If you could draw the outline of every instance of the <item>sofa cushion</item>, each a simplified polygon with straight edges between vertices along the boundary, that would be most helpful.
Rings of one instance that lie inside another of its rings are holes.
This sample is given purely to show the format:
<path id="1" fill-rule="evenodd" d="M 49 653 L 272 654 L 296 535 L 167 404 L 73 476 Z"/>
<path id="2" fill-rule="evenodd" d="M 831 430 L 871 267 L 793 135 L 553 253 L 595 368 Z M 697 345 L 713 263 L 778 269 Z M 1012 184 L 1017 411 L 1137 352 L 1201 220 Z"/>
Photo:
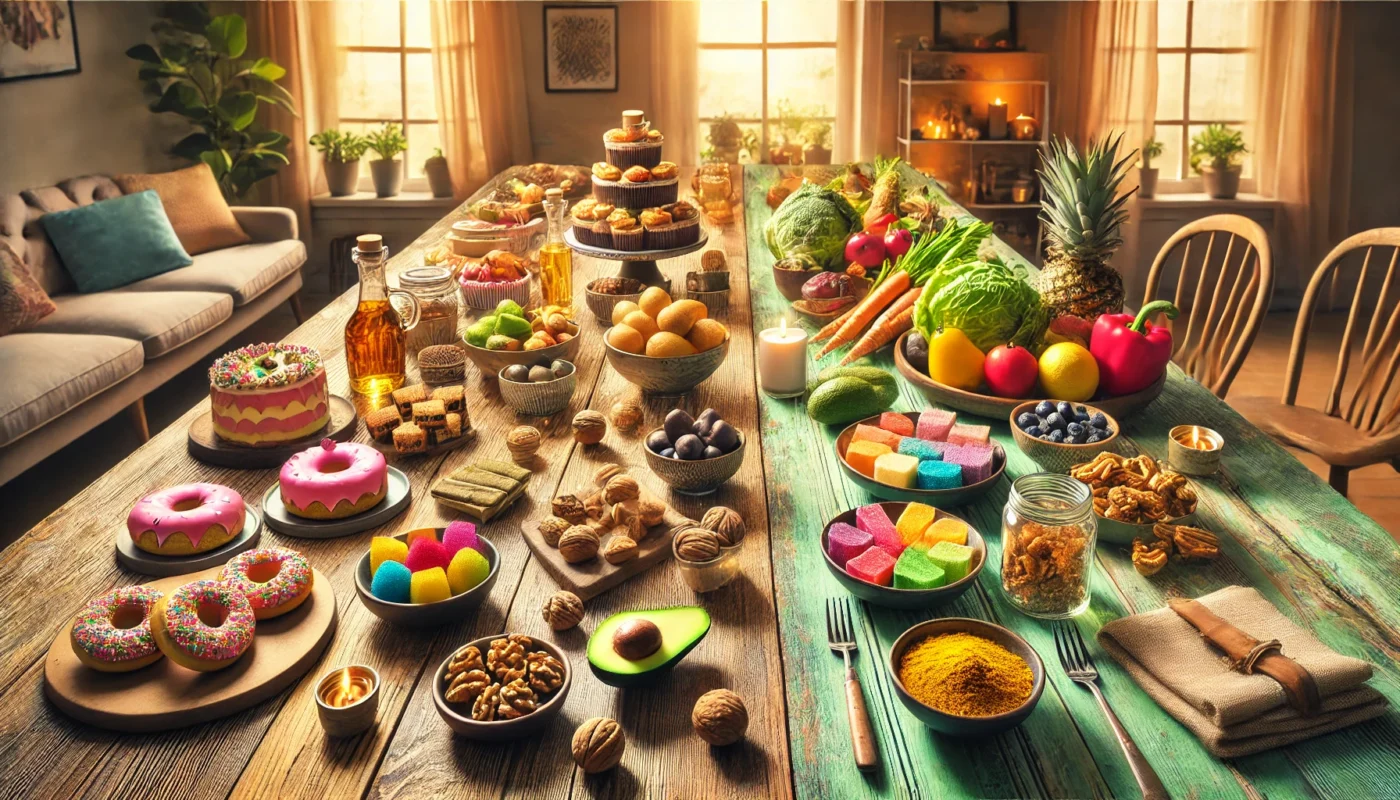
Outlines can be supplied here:
<path id="1" fill-rule="evenodd" d="M 0 446 L 4 446 L 71 410 L 77 405 L 138 372 L 145 361 L 141 342 L 119 337 L 72 334 L 47 334 L 25 332 L 0 337 L 0 364 L 7 365 L 5 380 L 0 381 Z"/>
<path id="2" fill-rule="evenodd" d="M 50 295 L 73 290 L 74 281 L 62 265 L 40 222 L 42 215 L 51 211 L 63 210 L 121 196 L 121 189 L 106 176 L 78 176 L 53 186 L 35 188 L 8 195 L 0 195 L 0 235 L 20 256 L 31 274 Z"/>
<path id="3" fill-rule="evenodd" d="M 194 257 L 192 265 L 133 283 L 116 291 L 163 291 L 172 290 L 222 292 L 233 295 L 235 307 L 241 307 L 298 270 L 306 259 L 306 249 L 298 239 L 274 242 L 252 243 L 204 253 Z"/>
<path id="4" fill-rule="evenodd" d="M 182 247 L 171 226 L 158 195 L 153 189 L 81 207 L 47 213 L 42 218 L 42 222 L 67 271 L 71 274 L 80 292 L 101 292 L 192 264 L 192 260 Z"/>
<path id="5" fill-rule="evenodd" d="M 223 196 L 209 166 L 202 163 L 188 168 L 155 174 L 117 174 L 112 178 L 126 195 L 152 189 L 159 195 L 173 228 L 182 245 L 191 256 L 217 249 L 248 243 L 252 239 L 239 225 Z"/>
<path id="6" fill-rule="evenodd" d="M 29 328 L 56 310 L 56 306 L 49 296 L 31 275 L 19 257 L 7 242 L 0 240 L 0 337 Z"/>
<path id="7" fill-rule="evenodd" d="M 233 297 L 221 292 L 133 292 L 61 295 L 54 299 L 58 309 L 31 330 L 38 332 L 88 334 L 123 337 L 141 342 L 147 359 L 157 358 L 205 333 L 231 317 L 233 310 Z"/>

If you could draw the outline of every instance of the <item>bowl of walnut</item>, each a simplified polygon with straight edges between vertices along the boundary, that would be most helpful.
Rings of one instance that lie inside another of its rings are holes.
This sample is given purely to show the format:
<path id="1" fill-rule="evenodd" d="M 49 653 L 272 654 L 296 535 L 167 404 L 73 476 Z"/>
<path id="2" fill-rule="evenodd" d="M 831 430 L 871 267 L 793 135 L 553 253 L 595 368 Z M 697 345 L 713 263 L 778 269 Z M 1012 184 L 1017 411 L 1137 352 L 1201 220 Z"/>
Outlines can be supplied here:
<path id="1" fill-rule="evenodd" d="M 554 643 L 520 634 L 483 637 L 468 643 L 454 652 L 438 667 L 433 680 L 434 705 L 440 716 L 455 733 L 469 739 L 488 741 L 520 738 L 540 733 L 560 714 L 571 686 L 571 671 L 567 657 Z"/>
<path id="2" fill-rule="evenodd" d="M 1154 528 L 1157 524 L 1184 525 L 1194 520 L 1198 502 L 1196 486 L 1184 476 L 1160 466 L 1151 456 L 1144 454 L 1131 458 L 1107 451 L 1099 453 L 1092 461 L 1070 468 L 1069 475 L 1090 487 L 1097 524 L 1098 541 L 1130 546 L 1135 538 L 1154 539 Z"/>
<path id="3" fill-rule="evenodd" d="M 612 324 L 612 311 L 616 303 L 626 300 L 636 302 L 646 287 L 640 280 L 622 277 L 605 277 L 594 280 L 585 286 L 585 296 L 587 305 L 598 321 L 607 326 Z"/>

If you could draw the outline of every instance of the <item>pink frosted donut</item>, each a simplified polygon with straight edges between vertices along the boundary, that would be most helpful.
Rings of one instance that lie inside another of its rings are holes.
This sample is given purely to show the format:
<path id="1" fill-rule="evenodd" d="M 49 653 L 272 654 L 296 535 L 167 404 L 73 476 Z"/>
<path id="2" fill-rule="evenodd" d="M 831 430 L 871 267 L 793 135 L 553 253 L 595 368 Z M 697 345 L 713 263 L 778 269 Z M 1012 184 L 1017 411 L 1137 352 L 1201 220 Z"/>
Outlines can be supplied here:
<path id="1" fill-rule="evenodd" d="M 238 590 L 249 602 L 258 620 L 269 619 L 290 612 L 303 603 L 310 594 L 313 586 L 313 572 L 307 560 L 297 551 L 281 548 L 259 548 L 239 554 L 225 565 L 220 575 L 220 580 Z"/>
<path id="2" fill-rule="evenodd" d="M 351 516 L 371 508 L 382 500 L 387 490 L 387 464 L 382 453 L 370 446 L 354 443 L 339 443 L 326 438 L 318 445 L 293 455 L 283 466 L 279 474 L 280 496 L 288 511 L 298 516 L 316 519 L 333 519 Z"/>
<path id="3" fill-rule="evenodd" d="M 255 615 L 247 598 L 234 587 L 215 580 L 201 580 L 180 587 L 157 602 L 151 614 L 151 626 L 157 645 L 164 654 L 177 664 L 196 671 L 214 671 L 231 665 L 252 645 L 255 628 Z"/>
<path id="4" fill-rule="evenodd" d="M 162 658 L 150 626 L 150 616 L 154 606 L 164 596 L 159 590 L 142 586 L 121 587 L 90 601 L 76 617 L 71 630 L 71 642 L 75 653 L 81 662 L 94 669 L 106 672 L 126 672 L 146 666 Z"/>
<path id="5" fill-rule="evenodd" d="M 137 547 L 151 553 L 170 556 L 195 554 L 220 547 L 235 538 L 242 530 L 246 514 L 245 502 L 239 493 L 228 487 L 211 483 L 190 483 L 156 492 L 141 499 L 130 512 L 127 521 L 128 529 Z"/>

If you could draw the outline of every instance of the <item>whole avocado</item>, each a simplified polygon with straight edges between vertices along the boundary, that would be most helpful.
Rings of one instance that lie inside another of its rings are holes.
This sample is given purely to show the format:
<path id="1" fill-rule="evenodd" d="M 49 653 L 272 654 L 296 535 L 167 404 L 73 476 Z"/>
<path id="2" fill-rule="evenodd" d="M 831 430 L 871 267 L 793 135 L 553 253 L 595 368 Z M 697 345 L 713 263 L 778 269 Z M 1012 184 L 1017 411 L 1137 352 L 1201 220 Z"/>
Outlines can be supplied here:
<path id="1" fill-rule="evenodd" d="M 824 424 L 845 424 L 880 413 L 893 405 L 899 393 L 893 376 L 875 367 L 830 367 L 821 372 L 809 387 L 810 393 L 807 404 L 808 415 L 814 420 Z"/>

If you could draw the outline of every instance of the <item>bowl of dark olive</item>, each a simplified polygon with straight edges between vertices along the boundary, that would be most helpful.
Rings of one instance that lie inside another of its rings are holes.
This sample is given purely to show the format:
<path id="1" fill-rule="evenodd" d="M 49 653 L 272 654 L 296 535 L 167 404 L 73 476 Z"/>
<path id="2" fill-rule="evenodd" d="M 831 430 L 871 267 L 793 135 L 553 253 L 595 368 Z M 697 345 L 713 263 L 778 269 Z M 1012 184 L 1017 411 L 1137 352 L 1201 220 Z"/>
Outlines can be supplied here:
<path id="1" fill-rule="evenodd" d="M 651 470 L 681 495 L 704 495 L 712 493 L 737 472 L 743 462 L 746 440 L 744 434 L 720 416 L 719 412 L 711 408 L 694 417 L 680 409 L 672 410 L 667 416 L 662 427 L 648 433 L 645 440 L 646 459 Z"/>
<path id="2" fill-rule="evenodd" d="M 572 362 L 561 359 L 542 359 L 533 364 L 513 364 L 501 368 L 498 373 L 498 385 L 502 400 L 520 414 L 535 416 L 550 416 L 567 408 L 577 384 L 576 368 Z"/>

